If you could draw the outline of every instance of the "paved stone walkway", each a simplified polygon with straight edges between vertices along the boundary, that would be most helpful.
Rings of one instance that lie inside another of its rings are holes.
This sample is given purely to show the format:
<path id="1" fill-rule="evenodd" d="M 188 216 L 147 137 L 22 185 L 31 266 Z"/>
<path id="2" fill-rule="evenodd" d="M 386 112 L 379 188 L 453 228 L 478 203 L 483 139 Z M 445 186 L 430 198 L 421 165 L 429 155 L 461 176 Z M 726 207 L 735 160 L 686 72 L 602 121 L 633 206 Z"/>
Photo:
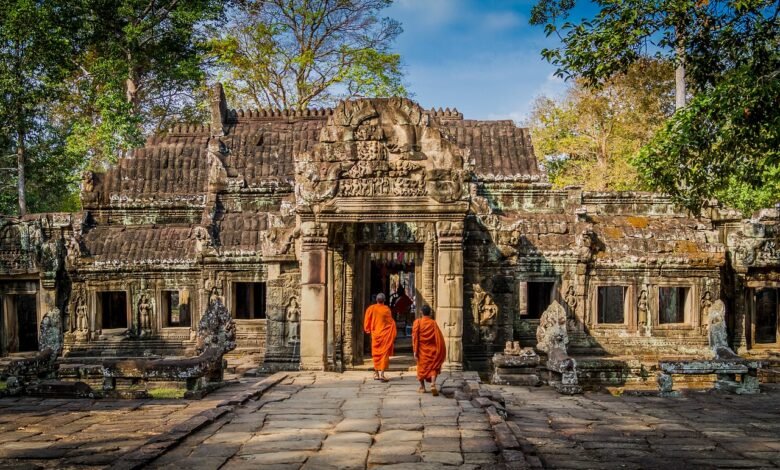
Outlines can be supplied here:
<path id="1" fill-rule="evenodd" d="M 267 392 L 258 400 L 249 402 L 203 430 L 186 439 L 177 447 L 152 463 L 151 468 L 224 469 L 260 468 L 307 469 L 415 468 L 494 468 L 498 452 L 486 414 L 470 402 L 418 393 L 414 373 L 392 373 L 390 383 L 375 382 L 366 372 L 348 372 L 343 374 L 329 373 L 295 373 Z"/>
<path id="2" fill-rule="evenodd" d="M 546 468 L 653 469 L 780 468 L 780 385 L 766 385 L 760 395 L 741 396 L 718 393 L 693 393 L 684 398 L 636 397 L 627 396 L 617 397 L 602 393 L 568 397 L 561 396 L 548 388 L 508 387 L 488 386 L 493 389 L 500 389 L 510 413 L 508 423 L 521 445 L 528 461 L 540 463 Z"/>
<path id="3" fill-rule="evenodd" d="M 223 388 L 201 400 L 119 400 L 61 399 L 24 397 L 0 399 L 0 468 L 77 468 L 81 469 L 102 468 L 115 462 L 120 457 L 140 447 L 148 440 L 165 433 L 203 411 L 212 409 L 221 401 L 260 379 L 248 379 L 242 384 Z"/>

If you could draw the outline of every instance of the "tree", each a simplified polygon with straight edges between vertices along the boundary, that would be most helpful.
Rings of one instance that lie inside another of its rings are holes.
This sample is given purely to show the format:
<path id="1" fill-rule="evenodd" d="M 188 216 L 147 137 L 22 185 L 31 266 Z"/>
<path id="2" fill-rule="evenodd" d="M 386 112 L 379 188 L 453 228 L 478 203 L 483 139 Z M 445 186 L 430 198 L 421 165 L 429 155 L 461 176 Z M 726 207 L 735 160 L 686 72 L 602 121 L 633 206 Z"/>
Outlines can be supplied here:
<path id="1" fill-rule="evenodd" d="M 583 79 L 576 79 L 561 100 L 542 96 L 534 104 L 529 124 L 538 156 L 547 170 L 550 180 L 555 186 L 580 185 L 589 190 L 632 190 L 641 186 L 636 170 L 631 164 L 631 158 L 653 135 L 673 111 L 674 101 L 674 70 L 670 61 L 642 60 L 630 66 L 628 72 L 615 75 L 597 89 L 587 87 Z"/>
<path id="2" fill-rule="evenodd" d="M 597 86 L 643 57 L 655 56 L 685 64 L 686 79 L 691 98 L 687 105 L 674 114 L 640 153 L 635 163 L 642 179 L 655 187 L 667 192 L 678 202 L 697 212 L 705 199 L 716 197 L 745 211 L 780 202 L 780 64 L 780 3 L 773 0 L 623 0 L 599 0 L 599 13 L 578 23 L 565 22 L 575 4 L 574 0 L 541 0 L 532 10 L 531 23 L 545 25 L 547 34 L 558 34 L 563 44 L 559 48 L 542 50 L 543 56 L 558 67 L 558 75 L 565 77 L 580 77 L 590 86 Z M 682 25 L 685 34 L 676 33 Z"/>
<path id="3" fill-rule="evenodd" d="M 86 6 L 82 26 L 90 31 L 89 44 L 85 52 L 75 59 L 79 66 L 68 82 L 70 89 L 69 99 L 62 102 L 59 114 L 63 120 L 72 122 L 67 148 L 70 153 L 87 156 L 87 166 L 98 167 L 113 160 L 120 154 L 142 143 L 144 135 L 163 131 L 174 122 L 203 120 L 205 115 L 205 73 L 203 67 L 203 46 L 209 34 L 209 26 L 223 18 L 225 0 L 85 0 Z"/>
<path id="4" fill-rule="evenodd" d="M 7 0 L 0 10 L 0 137 L 1 164 L 3 173 L 16 176 L 11 178 L 3 177 L 5 181 L 16 181 L 16 203 L 19 215 L 25 215 L 28 211 L 28 192 L 29 162 L 35 162 L 39 174 L 46 174 L 45 166 L 60 155 L 61 145 L 58 134 L 47 119 L 48 104 L 64 93 L 62 81 L 72 69 L 73 65 L 69 58 L 75 54 L 75 25 L 68 22 L 72 15 L 69 3 L 46 0 Z M 7 187 L 3 187 L 3 213 L 12 213 L 11 199 Z M 38 196 L 58 193 L 61 187 L 39 188 Z M 58 172 L 51 172 L 49 182 L 55 186 L 68 183 L 53 177 Z M 10 157 L 15 158 L 15 171 L 10 165 Z"/>
<path id="5" fill-rule="evenodd" d="M 359 96 L 380 96 L 407 95 L 403 86 L 399 55 L 389 52 L 390 45 L 402 30 L 399 23 L 391 19 L 378 17 L 379 12 L 390 4 L 392 0 L 247 0 L 238 6 L 223 36 L 209 42 L 217 66 L 226 80 L 226 90 L 239 105 L 247 106 L 303 109 L 319 105 L 331 105 L 340 98 Z"/>

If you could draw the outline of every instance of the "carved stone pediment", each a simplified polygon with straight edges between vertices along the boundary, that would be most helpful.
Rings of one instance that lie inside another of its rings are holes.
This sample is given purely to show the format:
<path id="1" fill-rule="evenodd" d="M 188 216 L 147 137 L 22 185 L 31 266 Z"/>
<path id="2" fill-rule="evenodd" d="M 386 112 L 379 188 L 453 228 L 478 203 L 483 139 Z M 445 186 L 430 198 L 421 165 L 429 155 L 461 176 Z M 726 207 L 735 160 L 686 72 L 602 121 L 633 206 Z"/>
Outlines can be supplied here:
<path id="1" fill-rule="evenodd" d="M 310 208 L 334 198 L 370 198 L 379 196 L 405 198 L 429 197 L 440 203 L 454 202 L 464 197 L 465 173 L 463 152 L 437 128 L 432 126 L 420 106 L 408 99 L 392 98 L 350 101 L 341 102 L 320 132 L 320 143 L 312 150 L 296 156 L 296 202 L 300 208 Z"/>

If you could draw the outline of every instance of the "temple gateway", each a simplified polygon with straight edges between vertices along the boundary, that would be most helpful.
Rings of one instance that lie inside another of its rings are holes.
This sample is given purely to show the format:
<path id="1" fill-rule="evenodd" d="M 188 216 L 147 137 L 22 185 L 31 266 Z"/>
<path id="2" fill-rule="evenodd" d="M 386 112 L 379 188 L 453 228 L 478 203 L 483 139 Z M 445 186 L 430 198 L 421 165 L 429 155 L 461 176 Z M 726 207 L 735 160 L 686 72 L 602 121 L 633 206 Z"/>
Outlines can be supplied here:
<path id="1" fill-rule="evenodd" d="M 712 201 L 698 218 L 675 206 L 665 195 L 636 192 L 589 192 L 577 187 L 553 190 L 535 159 L 529 132 L 510 121 L 469 121 L 455 110 L 427 110 L 407 99 L 357 99 L 326 110 L 230 110 L 219 85 L 214 88 L 209 125 L 181 125 L 151 139 L 104 173 L 85 173 L 81 189 L 82 211 L 0 219 L 0 349 L 5 356 L 38 349 L 39 322 L 56 307 L 63 313 L 64 340 L 61 361 L 89 363 L 90 358 L 194 355 L 197 321 L 212 299 L 221 299 L 235 319 L 237 348 L 227 356 L 231 361 L 248 360 L 270 369 L 340 370 L 363 367 L 370 354 L 363 331 L 363 312 L 378 292 L 392 293 L 402 286 L 417 307 L 429 303 L 446 338 L 448 370 L 487 368 L 489 358 L 511 340 L 533 347 L 540 316 L 554 300 L 564 309 L 571 356 L 576 356 L 583 376 L 593 381 L 638 380 L 663 356 L 701 358 L 709 355 L 706 309 L 719 299 L 725 303 L 729 345 L 741 355 L 768 359 L 780 353 L 779 307 L 780 281 L 780 219 L 777 209 L 761 211 L 749 220 Z"/>

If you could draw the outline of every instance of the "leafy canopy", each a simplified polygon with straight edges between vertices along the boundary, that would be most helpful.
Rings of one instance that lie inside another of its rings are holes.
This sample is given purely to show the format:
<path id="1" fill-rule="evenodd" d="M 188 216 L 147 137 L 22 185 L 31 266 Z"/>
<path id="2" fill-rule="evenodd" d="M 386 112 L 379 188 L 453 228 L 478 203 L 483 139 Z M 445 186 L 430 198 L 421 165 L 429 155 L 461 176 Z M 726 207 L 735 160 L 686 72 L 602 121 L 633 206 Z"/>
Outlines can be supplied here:
<path id="1" fill-rule="evenodd" d="M 98 168 L 143 142 L 143 135 L 165 130 L 174 122 L 203 121 L 205 116 L 203 46 L 214 24 L 222 18 L 225 0 L 84 0 L 84 11 L 81 21 L 90 34 L 85 52 L 76 58 L 79 67 L 70 78 L 71 96 L 61 103 L 61 115 L 72 122 L 72 131 L 67 140 L 69 153 L 88 157 L 88 167 Z"/>
<path id="2" fill-rule="evenodd" d="M 331 105 L 339 99 L 349 97 L 407 95 L 402 83 L 400 56 L 390 52 L 390 45 L 401 31 L 400 23 L 388 18 L 379 18 L 379 12 L 390 4 L 392 0 L 247 0 L 238 4 L 223 35 L 210 41 L 211 50 L 230 97 L 240 106 L 291 108 L 301 109 L 314 106 Z"/>
<path id="3" fill-rule="evenodd" d="M 73 188 L 72 162 L 64 155 L 60 128 L 48 119 L 51 102 L 68 93 L 62 82 L 75 67 L 70 58 L 78 52 L 78 23 L 73 20 L 69 3 L 50 0 L 6 0 L 0 8 L 0 213 L 25 213 L 29 207 L 33 211 L 69 209 L 66 196 Z"/>
<path id="4" fill-rule="evenodd" d="M 684 64 L 692 96 L 687 106 L 674 114 L 641 152 L 635 162 L 641 178 L 649 184 L 669 193 L 675 200 L 696 212 L 704 200 L 713 197 L 746 211 L 780 202 L 780 63 L 780 2 L 771 0 L 597 0 L 598 14 L 578 22 L 567 21 L 575 5 L 575 0 L 540 0 L 532 10 L 531 23 L 544 24 L 547 35 L 558 34 L 562 47 L 542 50 L 543 57 L 558 67 L 557 74 L 563 77 L 580 77 L 590 86 L 597 86 L 644 57 L 661 57 Z"/>
<path id="5" fill-rule="evenodd" d="M 583 79 L 575 80 L 564 96 L 558 99 L 542 96 L 534 102 L 529 123 L 536 153 L 547 170 L 550 181 L 556 186 L 579 185 L 589 190 L 634 190 L 641 187 L 636 170 L 631 164 L 631 158 L 648 141 L 673 110 L 673 65 L 667 61 L 646 59 L 633 64 L 626 73 L 620 73 L 605 81 L 599 89 L 587 87 Z"/>

